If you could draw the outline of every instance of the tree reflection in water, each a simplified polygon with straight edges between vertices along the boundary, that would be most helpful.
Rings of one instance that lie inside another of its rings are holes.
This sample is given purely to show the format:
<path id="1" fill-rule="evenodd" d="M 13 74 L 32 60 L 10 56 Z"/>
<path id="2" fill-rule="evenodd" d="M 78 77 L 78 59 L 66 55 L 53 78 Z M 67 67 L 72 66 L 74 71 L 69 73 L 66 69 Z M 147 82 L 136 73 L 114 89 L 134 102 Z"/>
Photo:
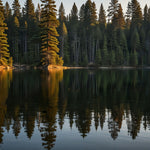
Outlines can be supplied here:
<path id="1" fill-rule="evenodd" d="M 149 80 L 150 71 L 136 71 L 132 70 L 128 71 L 102 70 L 104 71 L 74 70 L 62 71 L 51 71 L 47 72 L 41 71 L 15 72 L 14 73 L 5 71 L 0 72 L 0 143 L 2 143 L 5 129 L 9 132 L 12 128 L 14 136 L 18 137 L 22 128 L 30 140 L 34 134 L 35 126 L 37 124 L 42 139 L 43 147 L 46 149 L 51 149 L 55 144 L 58 127 L 63 130 L 65 121 L 69 120 L 70 128 L 74 125 L 84 139 L 89 134 L 93 126 L 92 122 L 94 122 L 94 126 L 97 131 L 102 130 L 107 126 L 107 131 L 114 140 L 118 138 L 118 134 L 122 129 L 122 125 L 123 121 L 126 121 L 127 128 L 126 130 L 133 139 L 137 137 L 142 125 L 146 131 L 150 128 L 150 100 L 149 102 L 150 94 L 150 78 Z"/>
<path id="2" fill-rule="evenodd" d="M 41 117 L 42 115 L 41 123 L 43 123 L 43 125 L 40 129 L 42 140 L 43 140 L 43 144 L 44 148 L 45 148 L 49 150 L 54 146 L 54 141 L 55 143 L 56 137 L 55 132 L 57 127 L 56 126 L 56 116 L 58 109 L 59 91 L 59 84 L 63 79 L 63 70 L 59 70 L 57 71 L 51 71 L 43 73 L 42 72 L 41 78 L 43 99 L 41 99 L 42 106 L 40 109 L 42 110 Z"/>
<path id="3" fill-rule="evenodd" d="M 4 142 L 3 141 L 3 132 L 4 132 L 3 128 L 5 124 L 5 117 L 7 113 L 7 108 L 6 101 L 8 97 L 9 90 L 11 81 L 12 81 L 12 71 L 8 71 L 8 72 L 5 70 L 1 71 L 0 72 L 0 143 Z"/>

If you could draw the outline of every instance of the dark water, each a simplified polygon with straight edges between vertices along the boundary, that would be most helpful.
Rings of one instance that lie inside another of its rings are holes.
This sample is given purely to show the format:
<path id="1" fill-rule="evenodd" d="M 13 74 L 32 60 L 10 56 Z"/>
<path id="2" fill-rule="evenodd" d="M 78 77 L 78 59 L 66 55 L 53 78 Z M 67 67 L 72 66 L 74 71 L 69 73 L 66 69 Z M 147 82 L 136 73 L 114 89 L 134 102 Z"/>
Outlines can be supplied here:
<path id="1" fill-rule="evenodd" d="M 146 70 L 115 70 L 105 70 L 101 71 L 91 70 L 68 70 L 66 71 L 49 72 L 39 71 L 13 72 L 0 71 L 0 150 L 41 150 L 45 149 L 64 150 L 116 150 L 124 149 L 139 150 L 150 150 L 150 71 Z"/>

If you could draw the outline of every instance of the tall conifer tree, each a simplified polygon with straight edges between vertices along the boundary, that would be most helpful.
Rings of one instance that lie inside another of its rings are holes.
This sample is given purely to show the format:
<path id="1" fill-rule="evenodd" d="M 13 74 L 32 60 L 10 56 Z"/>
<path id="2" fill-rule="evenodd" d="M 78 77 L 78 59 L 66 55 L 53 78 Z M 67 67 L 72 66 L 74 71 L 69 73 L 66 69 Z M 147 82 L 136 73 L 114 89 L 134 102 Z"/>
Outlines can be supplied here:
<path id="1" fill-rule="evenodd" d="M 139 2 L 137 0 L 133 0 L 131 1 L 132 11 L 132 23 L 133 27 L 136 26 L 138 26 L 139 27 L 142 23 L 143 18 L 142 13 L 142 12 Z"/>
<path id="2" fill-rule="evenodd" d="M 4 32 L 8 29 L 6 23 L 3 21 L 5 21 L 4 14 L 4 9 L 2 3 L 2 1 L 0 0 L 0 65 L 8 65 L 8 61 L 10 56 L 8 48 L 9 46 L 7 40 L 7 34 Z"/>
<path id="3" fill-rule="evenodd" d="M 106 23 L 106 16 L 105 11 L 103 5 L 104 4 L 101 4 L 99 14 L 99 23 L 105 25 Z"/>
<path id="4" fill-rule="evenodd" d="M 85 27 L 88 28 L 90 26 L 91 22 L 91 10 L 92 4 L 91 0 L 87 0 L 87 2 L 85 4 L 84 15 L 84 19 Z"/>
<path id="5" fill-rule="evenodd" d="M 80 9 L 79 16 L 80 21 L 83 22 L 84 20 L 84 14 L 85 16 L 84 12 L 85 8 L 85 5 L 83 4 Z"/>
<path id="6" fill-rule="evenodd" d="M 33 0 L 26 0 L 25 9 L 26 13 L 26 17 L 28 21 L 30 19 L 35 19 L 35 15 L 34 8 L 35 10 L 34 5 L 32 1 Z"/>
<path id="7" fill-rule="evenodd" d="M 125 27 L 125 18 L 124 20 L 123 10 L 121 4 L 119 4 L 118 15 L 118 28 L 120 29 L 124 29 Z"/>
<path id="8" fill-rule="evenodd" d="M 58 25 L 59 27 L 59 22 L 56 17 L 56 8 L 55 1 L 53 0 L 41 0 L 42 4 L 42 8 L 41 25 L 41 37 L 42 43 L 41 48 L 41 52 L 42 60 L 41 58 L 42 65 L 62 65 L 63 63 L 61 59 L 58 54 L 59 50 L 59 48 L 57 47 L 59 43 L 57 37 L 59 36 L 57 30 Z"/>
<path id="9" fill-rule="evenodd" d="M 132 14 L 132 9 L 131 2 L 129 2 L 127 7 L 126 18 L 126 28 L 129 29 L 131 24 Z"/>
<path id="10" fill-rule="evenodd" d="M 62 2 L 59 9 L 59 19 L 60 25 L 58 29 L 59 37 L 59 43 L 60 41 L 59 45 L 60 51 L 60 55 L 63 59 L 64 58 L 64 54 L 67 54 L 67 50 L 68 52 L 67 47 L 68 47 L 67 38 L 68 33 L 67 28 L 65 24 L 65 19 L 66 21 L 65 14 L 65 10 Z M 67 58 L 68 59 L 69 59 L 68 55 Z"/>
<path id="11" fill-rule="evenodd" d="M 64 22 L 66 20 L 65 15 L 65 11 L 63 3 L 62 2 L 59 8 L 59 20 L 60 22 Z"/>
<path id="12" fill-rule="evenodd" d="M 97 9 L 96 11 L 96 6 L 95 2 L 92 2 L 91 13 L 91 18 L 90 16 L 91 22 L 90 26 L 91 25 L 92 26 L 96 25 L 97 19 L 97 11 L 96 13 Z"/>
<path id="13" fill-rule="evenodd" d="M 148 21 L 148 8 L 147 3 L 144 8 L 144 22 L 147 23 Z"/>
<path id="14" fill-rule="evenodd" d="M 8 2 L 6 2 L 5 7 L 5 14 L 4 12 L 5 16 L 5 18 L 8 22 L 8 20 L 11 16 L 11 9 Z"/>
<path id="15" fill-rule="evenodd" d="M 102 52 L 102 62 L 103 60 L 102 64 L 104 65 L 108 65 L 109 63 L 109 58 L 107 46 L 107 40 L 106 36 L 104 36 L 104 40 Z"/>
<path id="16" fill-rule="evenodd" d="M 117 20 L 118 14 L 119 5 L 118 0 L 111 0 L 111 3 L 110 1 L 108 9 L 107 12 L 108 10 L 108 15 L 109 21 L 115 22 Z"/>
<path id="17" fill-rule="evenodd" d="M 14 0 L 12 6 L 14 12 L 14 16 L 19 17 L 20 15 L 20 5 L 18 0 Z"/>

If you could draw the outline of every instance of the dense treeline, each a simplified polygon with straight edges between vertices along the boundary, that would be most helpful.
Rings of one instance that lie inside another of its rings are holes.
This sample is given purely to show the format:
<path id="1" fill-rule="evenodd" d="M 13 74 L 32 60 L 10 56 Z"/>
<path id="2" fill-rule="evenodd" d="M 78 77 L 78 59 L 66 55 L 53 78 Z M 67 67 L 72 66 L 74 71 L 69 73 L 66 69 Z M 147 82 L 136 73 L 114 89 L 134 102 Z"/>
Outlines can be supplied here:
<path id="1" fill-rule="evenodd" d="M 31 64 L 38 65 L 41 59 L 42 65 L 57 64 L 63 64 L 63 60 L 66 65 L 99 65 L 103 66 L 130 65 L 134 66 L 141 65 L 150 65 L 150 8 L 146 5 L 143 13 L 139 2 L 136 0 L 131 0 L 128 4 L 126 13 L 124 14 L 121 4 L 116 0 L 111 0 L 107 10 L 104 9 L 103 4 L 100 4 L 100 9 L 98 15 L 97 13 L 95 1 L 87 0 L 79 10 L 74 2 L 70 15 L 65 15 L 65 9 L 62 2 L 59 8 L 58 14 L 58 18 L 56 18 L 57 15 L 55 1 L 53 0 L 42 0 L 42 6 L 38 5 L 36 10 L 32 0 L 26 0 L 25 6 L 21 9 L 21 7 L 18 0 L 14 0 L 12 7 L 6 2 L 4 9 L 1 9 L 5 17 L 5 26 L 7 23 L 8 29 L 7 31 L 10 54 L 13 58 L 14 63 L 21 64 Z M 13 61 L 6 55 L 5 57 L 9 58 L 9 62 Z M 4 19 L 1 19 L 0 22 L 4 22 Z"/>

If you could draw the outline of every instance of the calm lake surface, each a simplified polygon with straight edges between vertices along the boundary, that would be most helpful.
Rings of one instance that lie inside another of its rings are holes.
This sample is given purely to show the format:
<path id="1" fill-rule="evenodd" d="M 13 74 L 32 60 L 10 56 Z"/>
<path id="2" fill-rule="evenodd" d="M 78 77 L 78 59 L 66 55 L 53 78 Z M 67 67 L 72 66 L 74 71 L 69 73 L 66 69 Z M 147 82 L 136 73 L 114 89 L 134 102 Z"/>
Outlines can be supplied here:
<path id="1" fill-rule="evenodd" d="M 122 149 L 141 150 L 150 150 L 150 70 L 67 70 L 65 71 L 54 71 L 50 72 L 38 71 L 29 71 L 11 72 L 4 71 L 0 72 L 0 150 L 71 150 L 118 150 Z"/>

